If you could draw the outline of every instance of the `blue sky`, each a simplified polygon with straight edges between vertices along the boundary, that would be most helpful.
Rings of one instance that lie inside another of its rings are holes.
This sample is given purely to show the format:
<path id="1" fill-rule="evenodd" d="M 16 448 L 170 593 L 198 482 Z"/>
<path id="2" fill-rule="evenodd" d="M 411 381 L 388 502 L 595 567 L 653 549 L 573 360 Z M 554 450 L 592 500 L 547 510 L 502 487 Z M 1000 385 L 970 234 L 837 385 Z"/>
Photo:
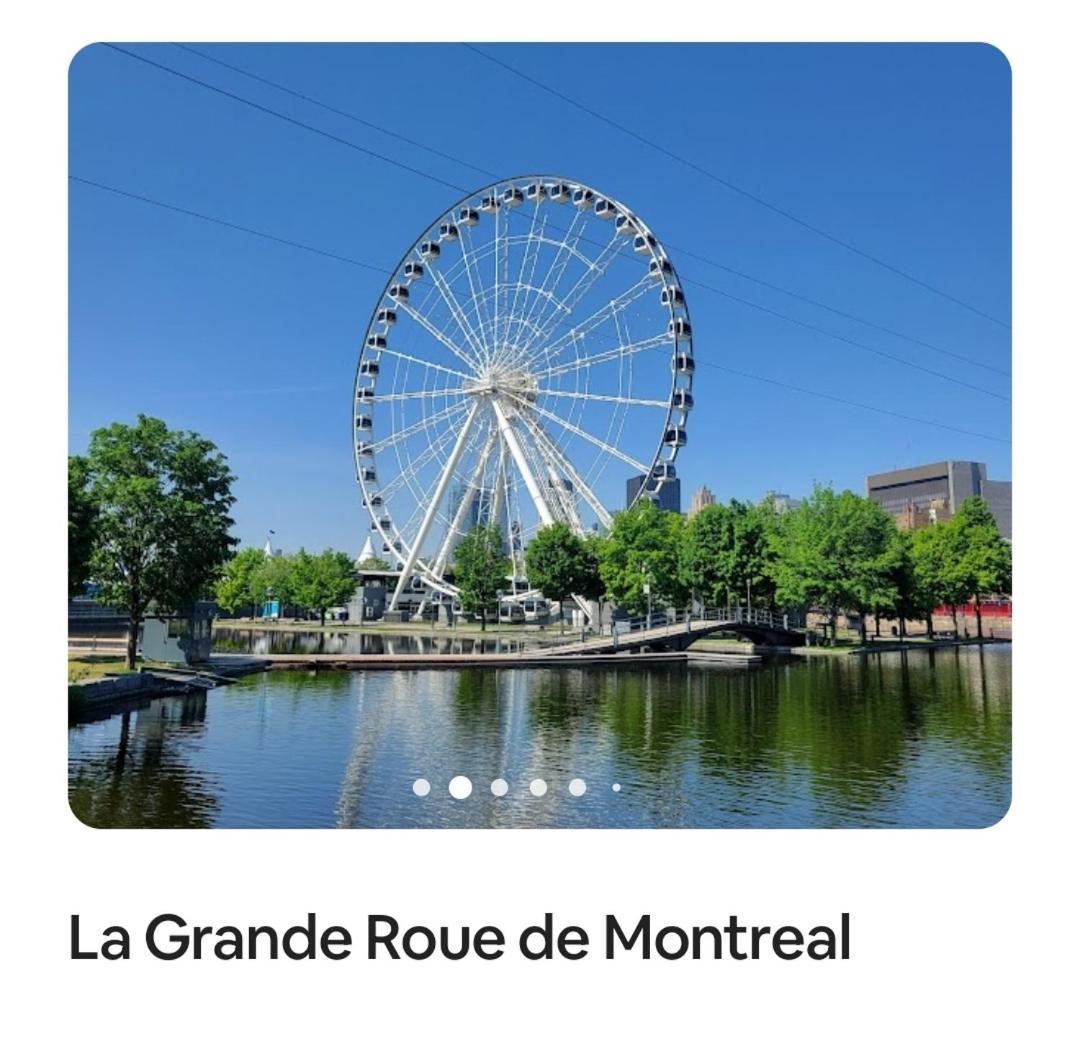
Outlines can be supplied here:
<path id="1" fill-rule="evenodd" d="M 720 497 L 758 498 L 769 488 L 803 495 L 815 480 L 862 491 L 866 473 L 945 458 L 985 460 L 991 477 L 1010 478 L 1010 379 L 1010 330 L 844 250 L 457 46 L 198 45 L 214 56 L 500 176 L 540 170 L 587 182 L 626 202 L 650 224 L 677 264 L 694 320 L 696 375 L 688 447 L 678 458 L 684 505 L 703 481 Z M 1010 322 L 1010 71 L 1002 54 L 987 46 L 817 46 L 491 45 L 489 53 L 748 191 L 1005 322 Z M 244 543 L 261 543 L 269 527 L 284 547 L 358 549 L 369 527 L 357 495 L 351 451 L 352 388 L 358 350 L 385 276 L 72 182 L 70 193 L 69 448 L 82 451 L 93 428 L 145 412 L 213 438 L 237 472 L 236 532 Z M 461 193 L 308 132 L 98 44 L 77 54 L 70 73 L 70 174 L 390 269 L 417 235 Z M 262 85 L 170 45 L 129 45 L 134 52 L 469 190 L 494 179 Z M 686 256 L 685 250 L 994 368 L 986 370 L 846 319 Z M 897 363 L 722 296 L 735 296 L 996 394 L 989 395 Z M 736 371 L 995 438 L 985 439 L 856 408 L 730 373 Z"/>

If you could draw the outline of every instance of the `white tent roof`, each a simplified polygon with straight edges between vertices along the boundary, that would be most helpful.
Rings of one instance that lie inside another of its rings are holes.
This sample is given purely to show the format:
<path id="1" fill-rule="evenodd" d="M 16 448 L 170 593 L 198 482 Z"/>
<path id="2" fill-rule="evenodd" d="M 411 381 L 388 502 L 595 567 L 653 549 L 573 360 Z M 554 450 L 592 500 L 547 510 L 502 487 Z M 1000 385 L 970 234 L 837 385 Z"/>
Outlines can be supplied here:
<path id="1" fill-rule="evenodd" d="M 360 552 L 355 561 L 358 564 L 368 559 L 376 557 L 375 552 L 370 535 L 368 535 Z"/>

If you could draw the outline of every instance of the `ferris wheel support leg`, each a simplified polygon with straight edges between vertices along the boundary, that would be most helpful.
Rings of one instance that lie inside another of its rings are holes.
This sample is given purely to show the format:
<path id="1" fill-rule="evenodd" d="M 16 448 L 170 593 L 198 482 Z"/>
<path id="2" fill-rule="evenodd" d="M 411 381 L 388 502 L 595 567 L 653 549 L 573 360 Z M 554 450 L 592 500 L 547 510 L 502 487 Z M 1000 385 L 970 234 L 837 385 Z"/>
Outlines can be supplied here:
<path id="1" fill-rule="evenodd" d="M 533 474 L 527 463 L 523 450 L 509 421 L 497 398 L 492 397 L 491 403 L 503 439 L 523 479 L 540 517 L 542 526 L 547 526 L 553 523 L 554 517 L 544 498 Z"/>
<path id="2" fill-rule="evenodd" d="M 395 610 L 400 597 L 410 579 L 422 546 L 463 452 L 480 404 L 478 400 L 472 406 L 456 441 L 453 449 L 432 496 L 389 605 L 388 611 Z"/>

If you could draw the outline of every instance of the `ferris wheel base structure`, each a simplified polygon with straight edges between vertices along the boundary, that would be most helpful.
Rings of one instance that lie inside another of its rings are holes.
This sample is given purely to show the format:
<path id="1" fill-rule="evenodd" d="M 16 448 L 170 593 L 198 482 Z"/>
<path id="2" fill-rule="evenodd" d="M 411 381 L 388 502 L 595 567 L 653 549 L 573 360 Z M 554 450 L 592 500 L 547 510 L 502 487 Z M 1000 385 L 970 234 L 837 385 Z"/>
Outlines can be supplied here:
<path id="1" fill-rule="evenodd" d="M 524 548 L 539 529 L 560 522 L 580 536 L 609 531 L 613 516 L 603 505 L 634 475 L 644 475 L 636 498 L 655 498 L 674 474 L 674 459 L 686 444 L 694 368 L 690 315 L 674 266 L 648 226 L 628 206 L 582 183 L 548 175 L 525 175 L 498 182 L 465 196 L 428 226 L 404 254 L 375 304 L 357 366 L 352 414 L 356 472 L 374 543 L 401 571 L 387 609 L 396 610 L 404 593 L 419 584 L 426 597 L 458 597 L 453 558 L 462 539 L 478 524 L 498 527 L 511 568 L 507 584 L 515 598 L 528 588 Z"/>

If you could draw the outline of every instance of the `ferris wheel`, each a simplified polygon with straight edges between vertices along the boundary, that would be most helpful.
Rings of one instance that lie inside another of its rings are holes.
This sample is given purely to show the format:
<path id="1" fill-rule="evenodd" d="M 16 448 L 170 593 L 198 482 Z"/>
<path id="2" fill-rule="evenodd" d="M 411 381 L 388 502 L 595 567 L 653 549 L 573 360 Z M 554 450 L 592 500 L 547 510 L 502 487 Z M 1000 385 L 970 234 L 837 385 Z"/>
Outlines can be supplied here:
<path id="1" fill-rule="evenodd" d="M 426 228 L 401 259 L 374 307 L 357 367 L 353 412 L 356 472 L 375 548 L 401 572 L 388 609 L 410 588 L 435 597 L 454 596 L 453 552 L 476 524 L 497 526 L 513 571 L 506 584 L 511 596 L 529 593 L 524 550 L 539 528 L 562 521 L 580 536 L 609 529 L 613 507 L 658 495 L 675 476 L 674 460 L 685 443 L 694 368 L 690 321 L 683 289 L 665 251 L 641 218 L 613 198 L 578 182 L 532 174 L 508 179 L 471 193 Z"/>

